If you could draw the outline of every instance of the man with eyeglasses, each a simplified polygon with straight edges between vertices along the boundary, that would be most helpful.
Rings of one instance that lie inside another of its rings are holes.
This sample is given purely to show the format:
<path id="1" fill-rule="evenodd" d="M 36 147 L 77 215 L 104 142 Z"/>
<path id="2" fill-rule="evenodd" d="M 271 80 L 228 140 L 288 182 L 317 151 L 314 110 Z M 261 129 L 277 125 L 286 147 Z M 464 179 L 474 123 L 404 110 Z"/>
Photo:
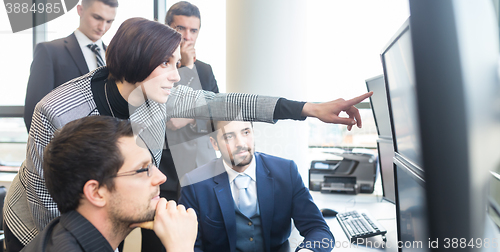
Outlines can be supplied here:
<path id="1" fill-rule="evenodd" d="M 47 188 L 62 215 L 55 219 L 21 251 L 114 251 L 130 232 L 137 226 L 152 228 L 168 251 L 193 251 L 197 230 L 196 214 L 192 208 L 186 210 L 183 206 L 159 197 L 159 185 L 166 181 L 166 177 L 152 164 L 151 155 L 146 147 L 141 147 L 141 139 L 134 136 L 130 122 L 104 116 L 92 116 L 76 120 L 67 124 L 58 132 L 45 149 L 43 168 Z"/>

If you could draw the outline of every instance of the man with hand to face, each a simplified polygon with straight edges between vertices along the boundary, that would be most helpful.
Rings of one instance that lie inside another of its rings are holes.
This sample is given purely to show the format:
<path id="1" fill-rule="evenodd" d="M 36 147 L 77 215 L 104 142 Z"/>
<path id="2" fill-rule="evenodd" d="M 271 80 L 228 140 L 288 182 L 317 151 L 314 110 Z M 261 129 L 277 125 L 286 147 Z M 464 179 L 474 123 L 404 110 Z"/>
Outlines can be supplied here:
<path id="1" fill-rule="evenodd" d="M 168 251 L 193 251 L 197 227 L 196 215 L 192 208 L 187 210 L 181 205 L 177 206 L 174 201 L 169 201 L 159 196 L 159 185 L 166 181 L 166 177 L 153 165 L 151 155 L 140 139 L 134 136 L 130 121 L 104 116 L 90 116 L 68 123 L 51 141 L 44 151 L 44 171 L 47 188 L 62 215 L 55 219 L 30 243 L 21 251 L 106 251 L 113 252 L 132 230 L 139 226 L 152 228 Z"/>
<path id="2" fill-rule="evenodd" d="M 208 136 L 207 120 L 188 118 L 170 118 L 166 124 L 166 136 L 167 148 L 163 151 L 161 164 L 159 168 L 164 173 L 171 179 L 161 187 L 162 195 L 170 199 L 177 200 L 179 190 L 178 175 L 181 176 L 190 171 L 208 162 L 216 157 Z M 211 66 L 201 61 L 196 58 L 196 52 L 194 47 L 198 36 L 201 25 L 201 18 L 199 9 L 194 5 L 185 1 L 181 1 L 171 6 L 167 13 L 165 22 L 169 26 L 179 32 L 182 36 L 180 47 L 181 58 L 179 71 L 180 79 L 174 86 L 182 85 L 190 87 L 196 90 L 204 90 L 219 93 L 219 90 Z"/>
<path id="3" fill-rule="evenodd" d="M 199 10 L 196 6 L 186 1 L 182 1 L 175 4 L 171 7 L 167 13 L 166 19 L 165 23 L 182 34 L 183 38 L 183 42 L 181 44 L 181 65 L 188 67 L 191 69 L 193 68 L 196 61 L 196 54 L 195 45 L 201 26 L 201 18 Z"/>
<path id="4" fill-rule="evenodd" d="M 201 17 L 198 7 L 186 1 L 181 1 L 171 6 L 167 13 L 165 23 L 172 28 L 179 32 L 182 36 L 182 41 L 180 45 L 181 59 L 179 73 L 181 80 L 175 84 L 188 86 L 196 90 L 203 90 L 218 93 L 219 91 L 211 66 L 197 59 L 196 54 L 195 46 L 201 26 Z M 200 120 L 181 118 L 172 118 L 167 123 L 167 139 L 172 152 L 173 162 L 168 166 L 174 166 L 175 162 L 175 168 L 169 167 L 178 171 L 181 175 L 193 169 L 206 163 L 216 157 L 207 135 L 208 132 L 206 120 Z"/>
<path id="5" fill-rule="evenodd" d="M 170 200 L 177 200 L 180 187 L 178 177 L 182 177 L 186 173 L 216 158 L 215 151 L 210 143 L 207 126 L 207 121 L 202 119 L 184 118 L 170 118 L 166 124 L 166 138 L 167 148 L 163 149 L 159 169 L 170 178 L 168 181 L 161 185 L 160 195 Z M 218 93 L 219 91 L 211 66 L 197 59 L 196 54 L 195 45 L 201 26 L 201 19 L 200 12 L 197 6 L 185 1 L 174 3 L 167 12 L 165 23 L 172 28 L 179 32 L 182 36 L 180 47 L 181 60 L 179 66 L 180 81 L 174 84 L 177 86 L 182 85 L 190 87 L 196 90 L 204 90 Z M 151 230 L 141 229 L 142 236 L 141 251 L 148 252 L 158 252 L 165 251 L 160 240 L 155 235 Z"/>

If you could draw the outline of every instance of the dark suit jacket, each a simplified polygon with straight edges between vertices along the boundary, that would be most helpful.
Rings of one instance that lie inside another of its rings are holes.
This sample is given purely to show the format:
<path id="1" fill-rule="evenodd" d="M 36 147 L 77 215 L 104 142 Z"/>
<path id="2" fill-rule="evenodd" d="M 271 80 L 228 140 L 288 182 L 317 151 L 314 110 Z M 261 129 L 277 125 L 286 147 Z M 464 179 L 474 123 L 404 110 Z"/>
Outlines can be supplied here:
<path id="1" fill-rule="evenodd" d="M 217 84 L 217 82 L 214 76 L 212 69 L 210 65 L 199 60 L 197 60 L 193 63 L 195 64 L 200 81 L 203 90 L 210 91 L 216 93 L 220 92 L 219 91 Z"/>
<path id="2" fill-rule="evenodd" d="M 76 211 L 71 211 L 56 218 L 23 249 L 22 252 L 47 252 L 70 251 L 75 252 L 79 251 L 86 252 L 112 252 L 113 250 L 109 243 L 95 227 L 85 218 Z"/>
<path id="3" fill-rule="evenodd" d="M 334 243 L 332 234 L 316 205 L 315 205 L 309 192 L 305 187 L 299 174 L 295 162 L 260 153 L 255 153 L 256 163 L 256 180 L 258 200 L 262 225 L 262 231 L 265 248 L 267 252 L 279 250 L 282 245 L 288 246 L 288 240 L 291 230 L 291 219 L 293 219 L 296 227 L 304 238 L 304 247 L 317 241 L 322 242 L 320 248 L 308 248 L 315 251 L 331 251 L 332 248 L 325 248 Z M 195 210 L 197 214 L 199 227 L 197 240 L 195 246 L 195 251 L 229 251 L 234 252 L 236 248 L 236 227 L 234 203 L 227 174 L 223 166 L 223 160 L 219 158 L 187 174 L 184 179 L 186 183 L 201 181 L 182 188 L 180 203 Z"/>
<path id="4" fill-rule="evenodd" d="M 159 168 L 168 178 L 167 182 L 160 186 L 162 190 L 178 193 L 178 177 L 182 177 L 186 173 L 216 158 L 215 151 L 211 145 L 208 134 L 212 131 L 207 128 L 207 120 L 196 119 L 196 127 L 192 128 L 188 125 L 175 131 L 166 129 L 167 141 L 169 148 L 165 149 L 162 154 L 162 160 Z M 196 68 L 190 69 L 186 67 L 178 69 L 182 80 L 175 85 L 187 85 L 196 90 L 199 89 L 219 93 L 217 82 L 214 76 L 211 66 L 197 59 L 194 64 Z"/>
<path id="5" fill-rule="evenodd" d="M 46 95 L 55 88 L 64 83 L 70 80 L 83 75 L 89 72 L 88 67 L 82 52 L 75 35 L 72 33 L 68 37 L 37 44 L 34 51 L 33 61 L 31 66 L 30 75 L 28 82 L 25 103 L 24 118 L 27 129 L 29 131 L 31 124 L 32 117 L 36 104 Z"/>

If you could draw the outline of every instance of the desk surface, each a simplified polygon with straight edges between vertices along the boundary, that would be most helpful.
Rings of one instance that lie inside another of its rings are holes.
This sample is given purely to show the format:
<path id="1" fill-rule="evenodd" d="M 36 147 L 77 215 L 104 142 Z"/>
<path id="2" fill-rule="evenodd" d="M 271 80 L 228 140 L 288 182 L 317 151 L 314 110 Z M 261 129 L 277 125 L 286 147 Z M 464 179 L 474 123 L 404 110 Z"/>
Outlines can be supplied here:
<path id="1" fill-rule="evenodd" d="M 387 230 L 386 239 L 387 237 L 387 244 L 384 244 L 382 236 L 375 236 L 366 239 L 366 245 L 361 245 L 351 244 L 335 217 L 327 217 L 325 219 L 333 234 L 336 242 L 334 251 L 350 251 L 354 250 L 369 251 L 373 251 L 377 250 L 395 252 L 397 251 L 397 238 L 396 209 L 395 205 L 382 199 L 381 196 L 370 194 L 359 194 L 355 195 L 341 194 L 329 194 L 310 191 L 311 194 L 318 208 L 330 208 L 340 212 L 345 212 L 355 210 L 366 209 L 370 214 L 374 218 Z M 294 228 L 290 237 L 291 246 L 299 244 L 295 241 L 301 241 L 302 239 L 297 230 Z"/>

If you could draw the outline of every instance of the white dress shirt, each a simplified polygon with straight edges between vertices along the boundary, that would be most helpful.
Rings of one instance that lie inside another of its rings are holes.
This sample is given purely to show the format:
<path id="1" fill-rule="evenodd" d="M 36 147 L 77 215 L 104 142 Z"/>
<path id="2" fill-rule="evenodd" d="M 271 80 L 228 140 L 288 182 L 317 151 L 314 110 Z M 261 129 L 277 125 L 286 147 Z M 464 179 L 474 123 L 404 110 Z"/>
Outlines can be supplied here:
<path id="1" fill-rule="evenodd" d="M 102 40 L 100 39 L 95 42 L 91 41 L 87 36 L 77 29 L 76 29 L 74 33 L 78 42 L 86 62 L 90 72 L 97 68 L 97 61 L 95 53 L 89 48 L 86 46 L 89 44 L 96 44 L 100 49 L 100 53 L 103 60 L 105 61 L 105 52 L 103 46 Z"/>

